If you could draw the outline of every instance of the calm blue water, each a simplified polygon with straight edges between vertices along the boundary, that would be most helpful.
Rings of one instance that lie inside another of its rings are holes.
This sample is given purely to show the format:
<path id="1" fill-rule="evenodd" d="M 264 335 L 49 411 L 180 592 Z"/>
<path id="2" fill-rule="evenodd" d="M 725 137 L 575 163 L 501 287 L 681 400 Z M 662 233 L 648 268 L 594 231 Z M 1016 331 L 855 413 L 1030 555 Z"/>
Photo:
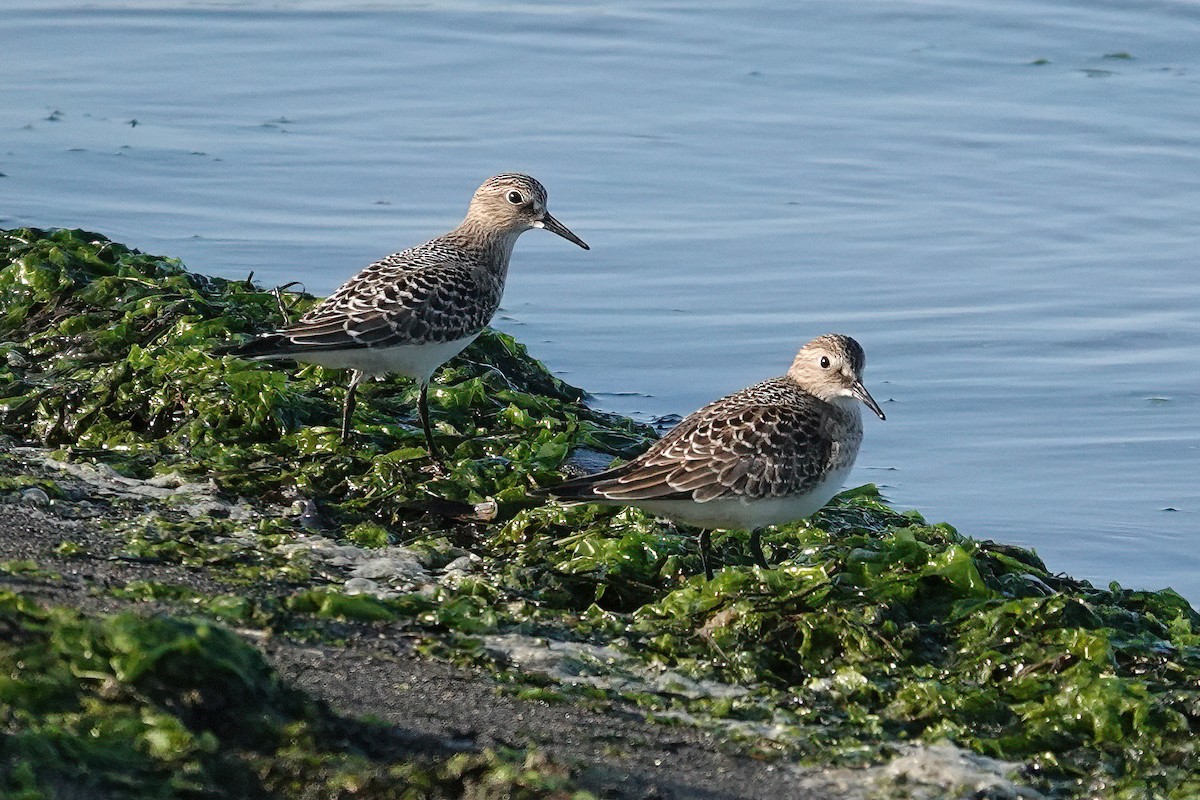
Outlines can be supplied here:
<path id="1" fill-rule="evenodd" d="M 475 185 L 496 171 L 527 170 L 549 186 L 551 210 L 594 247 L 588 254 L 536 230 L 520 240 L 499 327 L 515 334 L 563 377 L 594 392 L 602 407 L 647 417 L 688 412 L 720 394 L 783 371 L 805 340 L 831 329 L 856 336 L 869 355 L 868 384 L 889 413 L 886 424 L 871 419 L 854 480 L 879 482 L 893 501 L 975 536 L 1034 546 L 1054 571 L 1137 587 L 1172 587 L 1200 601 L 1200 70 L 1200 7 L 1193 3 L 1009 2 L 503 3 L 168 2 L 55 2 L 6 9 L 0 40 L 0 225 L 83 226 L 150 251 L 181 256 L 193 270 L 278 283 L 297 279 L 324 294 L 370 260 L 440 233 L 457 222 Z"/>

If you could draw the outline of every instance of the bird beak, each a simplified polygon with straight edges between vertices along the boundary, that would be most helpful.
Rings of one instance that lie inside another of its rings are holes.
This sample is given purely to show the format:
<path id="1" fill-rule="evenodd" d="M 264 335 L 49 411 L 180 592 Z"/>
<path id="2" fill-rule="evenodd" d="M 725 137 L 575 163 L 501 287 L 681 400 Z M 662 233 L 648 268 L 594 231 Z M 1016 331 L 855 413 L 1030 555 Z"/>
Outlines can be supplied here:
<path id="1" fill-rule="evenodd" d="M 543 228 L 560 236 L 586 250 L 590 249 L 588 245 L 565 226 L 553 217 L 549 212 L 545 212 L 542 218 L 533 222 L 534 227 Z"/>
<path id="2" fill-rule="evenodd" d="M 860 400 L 878 416 L 882 420 L 886 420 L 886 416 L 880 407 L 870 394 L 861 381 L 856 381 L 851 388 L 853 395 Z"/>

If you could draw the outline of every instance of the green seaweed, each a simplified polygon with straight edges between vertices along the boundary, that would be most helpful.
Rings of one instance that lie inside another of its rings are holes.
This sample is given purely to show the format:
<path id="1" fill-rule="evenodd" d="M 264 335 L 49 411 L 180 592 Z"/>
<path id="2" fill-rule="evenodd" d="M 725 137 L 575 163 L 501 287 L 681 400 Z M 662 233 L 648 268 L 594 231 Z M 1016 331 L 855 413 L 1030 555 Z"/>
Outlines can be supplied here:
<path id="1" fill-rule="evenodd" d="M 873 536 L 836 522 L 836 508 L 800 534 L 802 551 L 778 569 L 725 571 L 710 583 L 693 581 L 638 611 L 635 619 L 656 659 L 690 675 L 760 685 L 786 708 L 789 698 L 804 698 L 789 710 L 807 735 L 802 748 L 815 756 L 849 738 L 881 744 L 898 739 L 949 740 L 987 755 L 1026 762 L 1027 775 L 1045 780 L 1045 786 L 1088 797 L 1106 787 L 1147 788 L 1183 798 L 1200 787 L 1200 747 L 1195 736 L 1200 708 L 1198 615 L 1174 592 L 1127 592 L 1115 586 L 1106 591 L 1051 576 L 1031 553 L 962 538 L 945 526 L 907 525 Z"/>
<path id="2" fill-rule="evenodd" d="M 0 593 L 0 796 L 23 799 L 90 796 L 133 798 L 203 797 L 372 798 L 396 797 L 396 786 L 405 787 L 405 798 L 590 798 L 573 790 L 568 770 L 537 754 L 512 751 L 432 756 L 409 751 L 387 726 L 337 718 L 302 694 L 282 684 L 257 651 L 226 630 L 202 621 L 127 613 L 90 618 L 65 608 L 43 610 L 12 592 Z"/>
<path id="3" fill-rule="evenodd" d="M 555 379 L 512 338 L 489 332 L 439 372 L 430 396 L 435 432 L 449 458 L 449 475 L 431 475 L 414 409 L 415 389 L 399 377 L 363 387 L 354 442 L 337 437 L 344 376 L 321 368 L 255 364 L 214 354 L 220 347 L 281 323 L 315 302 L 307 296 L 267 292 L 248 283 L 195 276 L 171 260 L 148 256 L 83 231 L 0 231 L 0 434 L 54 449 L 59 460 L 102 463 L 129 477 L 176 474 L 217 485 L 221 499 L 251 509 L 248 515 L 187 511 L 188 500 L 110 501 L 124 516 L 115 529 L 125 557 L 199 570 L 223 587 L 215 597 L 166 583 L 136 582 L 114 593 L 192 614 L 329 642 L 351 626 L 403 627 L 425 636 L 421 651 L 488 664 L 492 658 L 476 636 L 513 632 L 612 646 L 638 671 L 743 688 L 731 695 L 622 681 L 611 689 L 559 685 L 541 677 L 516 691 L 548 702 L 632 701 L 666 722 L 690 717 L 764 756 L 785 755 L 817 764 L 878 762 L 902 743 L 945 741 L 1022 765 L 1023 780 L 1057 797 L 1184 798 L 1200 794 L 1200 618 L 1177 593 L 1102 589 L 1052 573 L 1030 550 L 962 537 L 953 528 L 889 508 L 872 485 L 845 493 L 811 520 L 769 531 L 762 542 L 775 569 L 756 567 L 743 532 L 714 534 L 715 580 L 704 581 L 694 535 L 635 510 L 539 503 L 526 490 L 557 481 L 579 449 L 629 458 L 654 435 L 646 426 L 588 409 L 582 392 Z M 38 611 L 16 599 L 18 640 L 52 628 L 91 631 L 66 638 L 21 688 L 66 714 L 52 731 L 28 713 L 0 727 L 12 793 L 35 787 L 28 764 L 68 764 L 47 741 L 71 741 L 85 715 L 104 730 L 73 780 L 108 780 L 100 756 L 111 751 L 131 764 L 123 779 L 156 786 L 168 760 L 181 787 L 204 779 L 210 764 L 234 758 L 219 730 L 216 744 L 184 717 L 135 709 L 126 695 L 100 692 L 123 661 L 102 631 L 141 626 Z M 404 773 L 423 786 L 459 785 L 451 775 L 522 775 L 521 756 L 472 756 L 460 765 L 382 767 L 359 753 L 323 751 L 313 719 L 279 710 L 293 701 L 239 655 L 229 667 L 203 667 L 204 681 L 242 680 L 280 723 L 262 727 L 254 761 L 282 792 L 303 796 L 305 783 L 288 775 L 322 774 L 326 789 L 343 775 Z M 324 565 L 285 546 L 312 530 L 368 549 L 402 543 L 434 574 L 467 552 L 479 558 L 476 570 L 396 596 L 349 595 Z M 67 504 L 71 489 L 12 453 L 0 456 L 0 492 L 16 496 L 32 486 Z M 234 647 L 215 623 L 175 621 L 155 629 L 163 641 L 222 652 Z M 80 666 L 73 660 L 98 647 L 117 662 Z M 19 581 L 54 580 L 15 561 Z M 80 689 L 61 688 L 91 671 L 104 676 Z M 319 515 L 300 517 L 310 499 Z"/>
<path id="4" fill-rule="evenodd" d="M 443 503 L 523 503 L 529 486 L 550 480 L 573 446 L 584 445 L 616 455 L 636 452 L 651 431 L 627 420 L 595 412 L 581 403 L 583 393 L 552 376 L 512 338 L 489 331 L 442 371 L 429 396 L 435 432 L 450 457 L 450 476 L 433 482 L 423 470 L 428 464 L 415 414 L 415 386 L 403 378 L 383 380 L 363 390 L 355 443 L 343 445 L 337 436 L 344 375 L 318 367 L 284 368 L 215 355 L 221 347 L 284 322 L 277 295 L 246 283 L 190 274 L 178 262 L 142 254 L 88 232 L 19 230 L 0 233 L 0 328 L 7 357 L 0 365 L 0 430 L 22 441 L 60 448 L 68 458 L 99 460 L 129 476 L 175 473 L 215 481 L 228 493 L 276 501 L 297 495 L 320 497 L 339 522 L 397 525 L 417 519 L 430 508 L 430 491 Z M 315 302 L 310 296 L 286 295 L 290 312 L 298 314 Z"/>

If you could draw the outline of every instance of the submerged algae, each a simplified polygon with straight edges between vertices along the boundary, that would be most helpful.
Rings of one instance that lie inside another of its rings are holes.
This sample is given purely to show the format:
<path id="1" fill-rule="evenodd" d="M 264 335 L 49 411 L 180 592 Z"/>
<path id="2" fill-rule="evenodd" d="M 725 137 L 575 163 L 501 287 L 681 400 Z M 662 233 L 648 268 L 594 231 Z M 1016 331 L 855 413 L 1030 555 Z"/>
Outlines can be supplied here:
<path id="1" fill-rule="evenodd" d="M 176 263 L 132 252 L 90 233 L 23 231 L 0 233 L 0 322 L 8 365 L 0 364 L 1 430 L 16 439 L 63 447 L 65 458 L 102 461 L 133 477 L 171 472 L 214 482 L 224 496 L 251 498 L 252 519 L 193 517 L 163 505 L 121 526 L 130 556 L 197 565 L 235 586 L 271 584 L 279 593 L 244 606 L 224 600 L 207 613 L 282 632 L 298 630 L 290 615 L 382 626 L 401 621 L 441 644 L 459 642 L 488 658 L 476 635 L 516 633 L 573 640 L 622 652 L 629 661 L 619 682 L 588 681 L 592 701 L 598 685 L 666 717 L 715 726 L 754 747 L 822 763 L 879 762 L 910 742 L 950 741 L 984 755 L 1023 764 L 1024 780 L 1057 797 L 1189 797 L 1200 793 L 1200 617 L 1176 594 L 1102 589 L 1051 574 L 1033 553 L 973 539 L 887 507 L 871 486 L 846 494 L 808 523 L 783 527 L 763 537 L 777 570 L 757 569 L 741 534 L 715 535 L 714 555 L 727 568 L 705 583 L 694 540 L 636 510 L 539 505 L 525 496 L 530 485 L 554 482 L 571 452 L 582 447 L 624 457 L 644 446 L 649 429 L 592 411 L 508 337 L 490 333 L 440 372 L 431 399 L 436 433 L 449 453 L 450 476 L 430 478 L 409 383 L 387 380 L 362 393 L 357 443 L 341 445 L 336 432 L 343 381 L 317 366 L 290 371 L 210 356 L 214 346 L 283 321 L 276 296 L 245 284 L 190 275 Z M 331 566 L 300 558 L 286 543 L 307 527 L 318 526 L 365 547 L 400 541 L 419 554 L 436 583 L 395 597 L 349 596 Z M 281 510 L 310 497 L 319 501 L 319 519 L 290 517 Z M 450 578 L 448 565 L 468 552 L 478 567 Z M 676 691 L 698 684 L 737 684 L 738 692 Z M 170 601 L 168 586 L 137 589 Z M 313 301 L 287 295 L 294 313 Z M 645 679 L 657 669 L 672 680 Z"/>

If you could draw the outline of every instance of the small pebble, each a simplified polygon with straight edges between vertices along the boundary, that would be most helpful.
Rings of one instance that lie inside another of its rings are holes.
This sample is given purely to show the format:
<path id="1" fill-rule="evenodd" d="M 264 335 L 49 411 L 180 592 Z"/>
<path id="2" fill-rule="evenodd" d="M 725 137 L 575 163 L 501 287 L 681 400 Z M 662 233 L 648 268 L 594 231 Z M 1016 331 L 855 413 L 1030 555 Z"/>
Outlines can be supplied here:
<path id="1" fill-rule="evenodd" d="M 50 503 L 50 497 L 44 490 L 38 487 L 31 487 L 22 491 L 21 496 L 21 500 L 24 504 L 36 507 L 47 507 Z"/>
<path id="2" fill-rule="evenodd" d="M 380 592 L 379 584 L 375 581 L 360 577 L 356 577 L 348 580 L 344 583 L 344 589 L 347 594 L 367 594 L 378 595 Z"/>
<path id="3" fill-rule="evenodd" d="M 481 561 L 480 557 L 473 554 L 469 554 L 455 559 L 448 564 L 444 569 L 445 573 L 457 572 L 464 573 L 472 571 L 476 568 L 477 563 Z"/>
<path id="4" fill-rule="evenodd" d="M 307 530 L 318 530 L 326 527 L 325 522 L 314 500 L 308 498 L 304 503 L 303 511 L 298 520 L 301 527 Z"/>
<path id="5" fill-rule="evenodd" d="M 351 574 L 356 577 L 375 579 L 398 579 L 419 580 L 427 577 L 427 573 L 415 559 L 409 559 L 384 557 L 371 559 L 354 568 Z"/>

